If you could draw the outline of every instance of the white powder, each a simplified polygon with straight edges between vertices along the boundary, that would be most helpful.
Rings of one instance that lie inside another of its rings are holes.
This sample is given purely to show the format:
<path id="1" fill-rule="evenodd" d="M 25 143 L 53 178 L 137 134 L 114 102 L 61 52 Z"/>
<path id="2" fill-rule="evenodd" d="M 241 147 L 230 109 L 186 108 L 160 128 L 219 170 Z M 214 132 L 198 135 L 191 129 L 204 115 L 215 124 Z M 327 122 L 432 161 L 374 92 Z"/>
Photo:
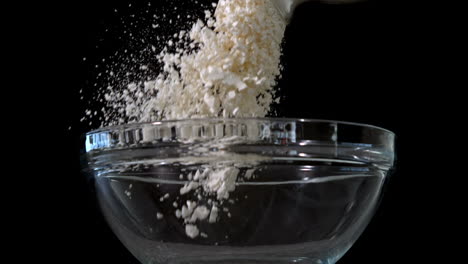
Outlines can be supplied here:
<path id="1" fill-rule="evenodd" d="M 210 211 L 204 206 L 198 206 L 194 211 L 189 221 L 190 223 L 194 223 L 195 222 L 198 220 L 203 220 L 207 218 L 210 213 Z"/>
<path id="2" fill-rule="evenodd" d="M 197 226 L 191 224 L 187 224 L 185 227 L 185 229 L 187 236 L 192 237 L 190 238 L 194 238 L 198 236 L 199 234 L 199 228 L 198 230 Z"/>
<path id="3" fill-rule="evenodd" d="M 252 177 L 252 176 L 255 170 L 254 169 L 250 169 L 245 172 L 245 176 L 243 176 L 247 179 L 253 178 Z"/>
<path id="4" fill-rule="evenodd" d="M 104 96 L 108 108 L 113 109 L 112 113 L 105 112 L 106 125 L 124 122 L 128 120 L 132 122 L 143 122 L 170 119 L 181 119 L 203 117 L 264 117 L 269 113 L 271 104 L 276 100 L 274 88 L 280 73 L 281 44 L 286 24 L 270 0 L 219 0 L 215 12 L 205 11 L 205 22 L 199 20 L 194 24 L 189 32 L 181 31 L 166 42 L 166 46 L 155 59 L 162 65 L 162 72 L 154 79 L 139 83 L 130 83 L 123 91 L 109 86 Z"/>
<path id="5" fill-rule="evenodd" d="M 183 219 L 184 223 L 196 226 L 199 221 L 207 221 L 210 223 L 216 223 L 219 218 L 219 214 L 220 210 L 217 203 L 223 204 L 223 200 L 228 202 L 222 208 L 222 212 L 228 217 L 232 217 L 228 207 L 236 202 L 232 199 L 229 199 L 230 193 L 235 191 L 236 183 L 239 176 L 246 180 L 254 173 L 254 169 L 247 169 L 243 175 L 240 169 L 235 167 L 240 164 L 219 164 L 203 169 L 199 169 L 194 172 L 188 172 L 188 175 L 196 175 L 192 179 L 185 183 L 183 187 L 179 190 L 181 195 L 188 195 L 189 197 L 195 193 L 199 202 L 189 200 L 179 209 L 175 211 L 176 217 Z M 213 197 L 214 201 L 211 198 L 207 201 L 210 207 L 200 204 L 200 201 L 204 201 L 206 197 Z M 187 235 L 193 238 L 199 236 L 187 233 Z M 177 208 L 178 204 L 174 202 L 173 206 Z"/>
<path id="6" fill-rule="evenodd" d="M 218 3 L 213 19 L 210 12 L 205 12 L 207 23 L 197 20 L 189 34 L 189 47 L 200 47 L 193 53 L 182 49 L 175 53 L 164 51 L 157 57 L 164 66 L 164 72 L 155 80 L 144 83 L 145 91 L 154 91 L 155 96 L 135 107 L 129 107 L 125 113 L 141 121 L 203 117 L 263 117 L 269 112 L 271 103 L 275 100 L 273 89 L 280 71 L 280 46 L 285 28 L 285 24 L 269 0 L 246 1 L 242 0 L 222 0 Z M 240 170 L 232 165 L 189 172 L 187 176 L 188 182 L 179 190 L 182 196 L 201 188 L 207 195 L 215 194 L 218 202 L 229 198 L 229 193 L 235 190 L 236 183 Z M 187 237 L 196 238 L 200 233 L 196 222 L 206 220 L 210 223 L 215 223 L 219 217 L 219 210 L 215 201 L 210 210 L 204 205 L 198 206 L 195 202 L 189 201 L 180 210 L 176 210 L 176 216 L 185 220 Z M 245 174 L 245 178 L 251 178 L 254 170 L 250 168 Z M 228 217 L 232 217 L 227 207 L 222 210 Z M 201 199 L 200 193 L 196 196 Z M 174 44 L 169 41 L 169 46 Z M 181 36 L 186 34 L 181 32 Z"/>
<path id="7" fill-rule="evenodd" d="M 286 25 L 271 0 L 219 0 L 215 12 L 205 11 L 205 21 L 199 20 L 193 24 L 190 32 L 182 31 L 173 35 L 172 39 L 165 40 L 166 46 L 155 59 L 162 67 L 160 74 L 155 78 L 139 83 L 130 83 L 123 89 L 109 86 L 102 97 L 106 103 L 107 108 L 104 112 L 104 125 L 113 125 L 128 122 L 145 122 L 172 119 L 180 119 L 210 117 L 264 117 L 269 113 L 271 104 L 279 100 L 275 95 L 276 80 L 280 74 L 281 43 Z M 218 165 L 214 167 L 187 173 L 187 182 L 180 190 L 180 195 L 187 195 L 194 191 L 200 201 L 203 195 L 215 196 L 216 201 L 210 200 L 211 209 L 194 201 L 188 201 L 180 207 L 174 202 L 176 217 L 184 221 L 186 235 L 192 239 L 201 235 L 196 223 L 204 220 L 214 224 L 220 217 L 219 203 L 229 199 L 229 194 L 234 191 L 240 170 L 232 164 Z M 252 177 L 253 169 L 245 173 L 246 178 Z M 232 217 L 227 207 L 222 209 L 227 216 Z M 152 28 L 158 28 L 159 24 L 153 24 Z M 157 218 L 162 219 L 163 215 L 158 213 Z M 144 64 L 140 69 L 148 69 Z M 161 202 L 169 197 L 163 196 Z M 202 237 L 208 236 L 202 232 Z M 183 179 L 182 173 L 179 178 Z"/>
<path id="8" fill-rule="evenodd" d="M 185 186 L 180 189 L 180 194 L 182 194 L 182 195 L 187 193 L 192 190 L 196 189 L 199 185 L 198 183 L 194 181 L 190 181 L 190 182 L 184 185 Z"/>
<path id="9" fill-rule="evenodd" d="M 231 192 L 235 189 L 235 185 L 236 181 L 239 171 L 239 169 L 232 167 L 227 167 L 212 172 L 204 183 L 203 185 L 205 189 L 209 192 L 216 192 L 218 199 L 225 199 L 229 198 L 229 192 Z"/>
<path id="10" fill-rule="evenodd" d="M 209 217 L 209 223 L 214 223 L 216 222 L 218 217 L 218 213 L 219 209 L 214 205 L 211 210 Z"/>

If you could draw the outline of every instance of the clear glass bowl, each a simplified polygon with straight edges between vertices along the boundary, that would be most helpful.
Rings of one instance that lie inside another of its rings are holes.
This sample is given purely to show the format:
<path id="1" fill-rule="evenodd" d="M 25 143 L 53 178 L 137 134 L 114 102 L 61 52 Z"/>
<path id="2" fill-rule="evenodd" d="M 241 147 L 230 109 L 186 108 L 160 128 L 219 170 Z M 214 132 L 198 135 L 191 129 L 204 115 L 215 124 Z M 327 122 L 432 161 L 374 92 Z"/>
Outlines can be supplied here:
<path id="1" fill-rule="evenodd" d="M 383 186 L 394 161 L 394 134 L 388 130 L 368 125 L 336 121 L 270 118 L 249 118 L 245 119 L 203 119 L 168 121 L 103 128 L 86 134 L 87 171 L 94 177 L 98 199 L 106 219 L 122 243 L 143 263 L 335 263 L 352 245 L 365 228 L 377 207 Z M 198 207 L 201 213 L 194 217 Z"/>

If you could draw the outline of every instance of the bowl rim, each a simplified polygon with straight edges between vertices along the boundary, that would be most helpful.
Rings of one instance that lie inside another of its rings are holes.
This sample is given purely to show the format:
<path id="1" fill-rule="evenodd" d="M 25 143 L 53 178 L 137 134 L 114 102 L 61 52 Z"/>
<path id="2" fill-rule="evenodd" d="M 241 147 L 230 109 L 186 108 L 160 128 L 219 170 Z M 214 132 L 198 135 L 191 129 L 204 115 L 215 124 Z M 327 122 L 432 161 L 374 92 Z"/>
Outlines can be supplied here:
<path id="1" fill-rule="evenodd" d="M 142 126 L 153 126 L 160 125 L 178 123 L 199 122 L 208 121 L 206 122 L 229 121 L 274 121 L 287 122 L 316 123 L 326 123 L 342 125 L 348 125 L 365 128 L 369 128 L 383 132 L 388 133 L 393 136 L 396 136 L 395 132 L 385 128 L 373 125 L 363 123 L 346 121 L 341 121 L 329 119 L 321 119 L 299 118 L 277 117 L 250 117 L 232 118 L 214 117 L 212 118 L 209 117 L 205 118 L 195 118 L 179 119 L 165 120 L 149 122 L 138 122 L 118 125 L 108 126 L 92 130 L 83 134 L 87 136 L 98 133 L 126 129 L 135 129 Z"/>
<path id="2" fill-rule="evenodd" d="M 84 136 L 85 153 L 95 157 L 102 155 L 117 155 L 122 150 L 133 150 L 127 155 L 153 156 L 160 155 L 162 160 L 169 157 L 180 158 L 181 151 L 185 153 L 182 158 L 189 155 L 204 157 L 210 156 L 212 147 L 235 153 L 244 153 L 257 154 L 263 157 L 278 156 L 302 158 L 339 156 L 387 166 L 393 166 L 395 157 L 395 142 L 396 136 L 394 132 L 380 127 L 360 123 L 319 119 L 287 118 L 199 118 L 136 123 L 105 127 L 88 132 Z M 299 125 L 296 131 L 296 126 L 287 128 L 292 123 Z M 116 149 L 118 153 L 108 152 Z M 139 153 L 134 152 L 138 148 Z"/>

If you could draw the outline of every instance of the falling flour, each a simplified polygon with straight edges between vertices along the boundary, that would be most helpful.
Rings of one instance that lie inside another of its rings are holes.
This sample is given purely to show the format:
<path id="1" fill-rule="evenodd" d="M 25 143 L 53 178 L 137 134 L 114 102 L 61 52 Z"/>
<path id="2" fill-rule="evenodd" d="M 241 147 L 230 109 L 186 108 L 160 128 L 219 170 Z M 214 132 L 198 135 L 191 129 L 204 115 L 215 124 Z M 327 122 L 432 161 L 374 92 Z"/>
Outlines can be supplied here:
<path id="1" fill-rule="evenodd" d="M 286 26 L 285 22 L 271 1 L 267 0 L 220 0 L 215 6 L 215 12 L 205 11 L 205 18 L 194 23 L 189 31 L 181 31 L 173 35 L 172 39 L 168 40 L 161 52 L 155 58 L 162 67 L 158 76 L 151 80 L 130 83 L 123 88 L 109 87 L 105 90 L 104 126 L 132 122 L 145 122 L 178 119 L 213 117 L 263 117 L 267 115 L 273 102 L 279 102 L 274 89 L 281 70 L 280 62 L 281 52 L 281 44 Z M 231 217 L 228 208 L 221 204 L 225 201 L 229 201 L 229 194 L 235 190 L 236 182 L 241 173 L 245 178 L 252 178 L 253 170 L 241 172 L 235 164 L 197 170 L 186 177 L 186 183 L 180 190 L 180 196 L 194 193 L 199 196 L 211 196 L 209 204 L 199 204 L 195 201 L 190 200 L 174 202 L 174 215 L 184 223 L 186 235 L 193 239 L 199 237 L 206 238 L 208 235 L 200 231 L 197 222 L 204 221 L 215 223 L 222 212 Z M 163 214 L 158 214 L 156 219 L 163 220 Z M 161 197 L 162 203 L 166 197 Z"/>
<path id="2" fill-rule="evenodd" d="M 104 125 L 115 125 L 124 122 L 143 122 L 178 119 L 210 117 L 263 117 L 267 115 L 273 102 L 279 102 L 274 89 L 281 70 L 280 62 L 281 46 L 286 24 L 270 0 L 219 0 L 213 15 L 209 10 L 205 11 L 205 22 L 199 19 L 192 27 L 190 31 L 183 30 L 173 36 L 155 59 L 162 67 L 161 73 L 153 80 L 129 83 L 123 90 L 117 87 L 108 87 L 104 95 L 106 105 Z"/>

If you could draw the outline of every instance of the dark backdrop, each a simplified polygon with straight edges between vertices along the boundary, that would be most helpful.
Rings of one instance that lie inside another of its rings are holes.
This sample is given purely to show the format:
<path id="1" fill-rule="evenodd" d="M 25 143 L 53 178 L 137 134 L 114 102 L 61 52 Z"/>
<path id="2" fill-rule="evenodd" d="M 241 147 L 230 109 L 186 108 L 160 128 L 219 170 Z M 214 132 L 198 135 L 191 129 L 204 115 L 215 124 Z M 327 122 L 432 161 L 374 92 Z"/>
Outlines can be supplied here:
<path id="1" fill-rule="evenodd" d="M 418 164 L 422 145 L 430 137 L 422 131 L 430 128 L 425 118 L 429 106 L 419 92 L 425 88 L 419 82 L 418 68 L 421 64 L 421 50 L 415 39 L 424 28 L 411 23 L 411 12 L 406 1 L 371 0 L 364 3 L 342 6 L 312 3 L 299 7 L 286 34 L 284 57 L 286 69 L 280 82 L 283 102 L 277 109 L 278 116 L 342 120 L 367 123 L 390 129 L 397 134 L 397 168 L 388 185 L 380 209 L 362 236 L 339 263 L 410 263 L 419 257 L 413 249 L 429 236 L 418 217 L 428 210 L 429 204 L 435 205 L 438 199 L 430 198 L 430 203 L 421 194 L 425 189 Z M 79 135 L 93 127 L 79 121 L 88 105 L 87 100 L 80 100 L 81 95 L 90 98 L 97 73 L 96 64 L 102 65 L 101 60 L 132 41 L 122 33 L 122 21 L 143 10 L 148 10 L 147 2 L 127 1 L 70 1 L 44 5 L 48 11 L 41 14 L 41 20 L 46 21 L 46 26 L 39 28 L 30 25 L 37 33 L 36 43 L 47 42 L 43 66 L 49 81 L 44 84 L 44 91 L 52 102 L 43 106 L 58 132 L 50 133 L 47 138 L 53 145 L 53 171 L 46 181 L 49 189 L 42 194 L 50 199 L 49 210 L 39 207 L 31 214 L 49 214 L 42 229 L 47 242 L 37 244 L 49 249 L 44 251 L 48 262 L 61 263 L 70 259 L 79 263 L 137 263 L 108 228 L 99 211 L 88 181 L 80 172 L 80 151 L 84 145 Z M 151 28 L 149 19 L 138 27 Z M 152 8 L 157 8 L 158 0 L 152 0 Z"/>

